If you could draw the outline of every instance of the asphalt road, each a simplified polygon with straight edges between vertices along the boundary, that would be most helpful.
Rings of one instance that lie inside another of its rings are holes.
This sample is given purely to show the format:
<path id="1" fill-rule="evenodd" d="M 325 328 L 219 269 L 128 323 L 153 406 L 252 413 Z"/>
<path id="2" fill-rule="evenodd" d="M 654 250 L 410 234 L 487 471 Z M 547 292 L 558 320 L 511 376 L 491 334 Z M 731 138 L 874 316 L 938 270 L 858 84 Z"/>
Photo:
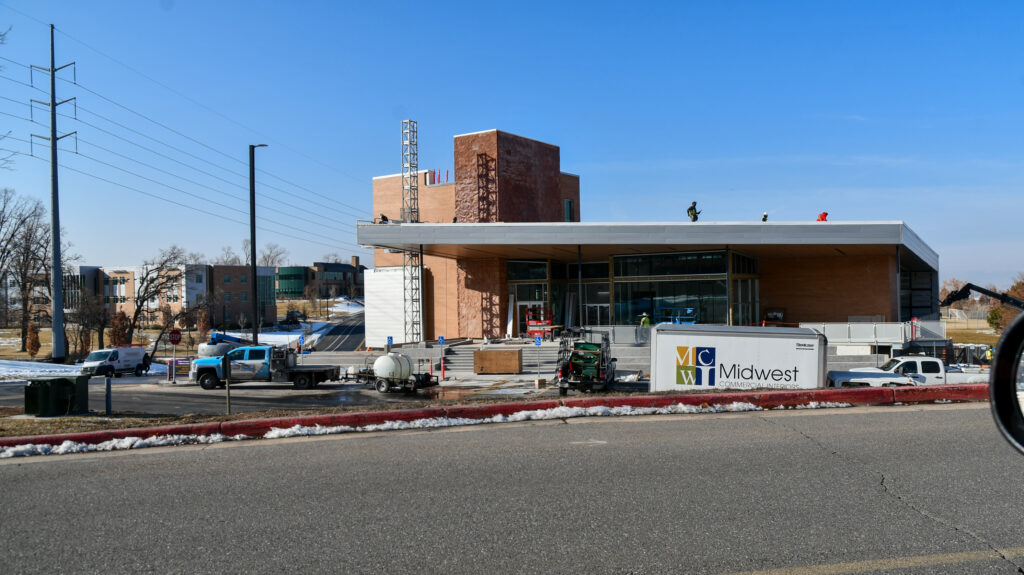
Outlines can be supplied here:
<path id="1" fill-rule="evenodd" d="M 316 345 L 316 351 L 354 351 L 365 341 L 364 313 L 344 315 L 328 333 L 321 335 Z"/>
<path id="2" fill-rule="evenodd" d="M 803 573 L 1015 573 L 1024 556 L 1024 460 L 998 437 L 985 403 L 664 417 L 602 418 L 224 444 L 208 447 L 164 448 L 111 454 L 40 457 L 0 461 L 0 572 L 321 573 Z"/>

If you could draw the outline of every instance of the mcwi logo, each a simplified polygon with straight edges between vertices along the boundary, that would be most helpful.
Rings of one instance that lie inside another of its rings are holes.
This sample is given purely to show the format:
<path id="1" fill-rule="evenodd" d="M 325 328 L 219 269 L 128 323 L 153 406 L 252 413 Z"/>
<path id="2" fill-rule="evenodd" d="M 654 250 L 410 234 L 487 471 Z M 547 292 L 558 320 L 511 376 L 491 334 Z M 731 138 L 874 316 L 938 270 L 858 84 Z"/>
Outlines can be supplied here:
<path id="1" fill-rule="evenodd" d="M 697 347 L 677 346 L 676 371 L 676 385 L 715 386 L 715 378 L 716 350 L 712 347 Z"/>

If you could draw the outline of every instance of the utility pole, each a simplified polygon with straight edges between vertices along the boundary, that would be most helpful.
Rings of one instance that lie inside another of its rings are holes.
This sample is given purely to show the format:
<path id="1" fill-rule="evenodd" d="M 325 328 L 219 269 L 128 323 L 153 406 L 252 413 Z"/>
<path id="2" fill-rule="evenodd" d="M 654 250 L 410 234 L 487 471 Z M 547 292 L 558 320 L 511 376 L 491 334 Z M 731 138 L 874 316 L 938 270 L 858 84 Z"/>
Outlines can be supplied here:
<path id="1" fill-rule="evenodd" d="M 73 132 L 57 137 L 57 106 L 75 99 L 71 98 L 60 102 L 56 102 L 55 84 L 56 72 L 69 66 L 73 66 L 74 62 L 55 68 L 54 35 L 54 26 L 50 24 L 50 66 L 46 68 L 32 66 L 33 69 L 38 69 L 48 72 L 50 76 L 50 99 L 49 103 L 32 100 L 34 102 L 50 106 L 50 137 L 46 138 L 33 134 L 33 136 L 49 140 L 51 151 L 51 282 L 52 351 L 51 355 L 53 363 L 64 363 L 65 357 L 64 311 L 60 230 L 58 182 L 58 141 L 77 132 Z"/>
<path id="2" fill-rule="evenodd" d="M 250 260 L 251 280 L 250 291 L 252 315 L 253 335 L 253 345 L 258 345 L 258 339 L 259 323 L 261 316 L 259 312 L 258 287 L 257 275 L 255 223 L 255 147 L 266 147 L 265 143 L 256 145 L 249 145 L 249 169 L 250 191 Z"/>

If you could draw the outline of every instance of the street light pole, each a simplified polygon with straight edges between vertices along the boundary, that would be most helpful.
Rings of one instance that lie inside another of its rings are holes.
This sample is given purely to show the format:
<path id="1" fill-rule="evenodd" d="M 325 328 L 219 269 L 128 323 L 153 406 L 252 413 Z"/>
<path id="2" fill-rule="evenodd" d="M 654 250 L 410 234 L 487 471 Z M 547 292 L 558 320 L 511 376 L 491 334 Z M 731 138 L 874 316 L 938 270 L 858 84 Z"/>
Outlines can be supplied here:
<path id="1" fill-rule="evenodd" d="M 251 278 L 250 291 L 253 331 L 253 345 L 258 345 L 258 336 L 260 315 L 259 308 L 256 251 L 255 196 L 255 147 L 266 147 L 265 143 L 257 145 L 249 145 L 249 169 L 250 191 L 250 264 Z"/>

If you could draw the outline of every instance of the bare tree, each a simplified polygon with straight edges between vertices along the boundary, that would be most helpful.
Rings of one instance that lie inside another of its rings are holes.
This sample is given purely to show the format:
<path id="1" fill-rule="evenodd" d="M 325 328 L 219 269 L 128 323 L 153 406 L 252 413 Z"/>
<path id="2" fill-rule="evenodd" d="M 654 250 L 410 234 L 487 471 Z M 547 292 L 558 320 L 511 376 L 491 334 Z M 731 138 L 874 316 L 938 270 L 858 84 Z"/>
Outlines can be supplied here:
<path id="1" fill-rule="evenodd" d="M 46 213 L 40 201 L 36 200 L 26 207 L 27 213 L 11 244 L 11 250 L 8 256 L 8 270 L 18 289 L 17 299 L 20 306 L 21 351 L 26 351 L 29 326 L 34 311 L 37 310 L 48 317 L 49 311 L 41 305 L 48 292 L 49 248 L 49 225 L 45 220 Z"/>
<path id="2" fill-rule="evenodd" d="M 251 244 L 250 239 L 246 238 L 242 240 L 242 258 L 244 261 L 244 265 L 250 265 L 251 261 Z"/>
<path id="3" fill-rule="evenodd" d="M 278 267 L 283 265 L 288 253 L 287 249 L 274 243 L 267 243 L 262 250 L 258 261 L 260 266 Z"/>
<path id="4" fill-rule="evenodd" d="M 184 250 L 173 244 L 171 247 L 161 251 L 156 258 L 145 261 L 135 278 L 134 310 L 129 322 L 128 335 L 128 341 L 133 341 L 134 333 L 147 311 L 154 305 L 158 304 L 160 297 L 166 295 L 172 287 L 180 285 L 185 256 Z"/>
<path id="5" fill-rule="evenodd" d="M 218 257 L 214 259 L 212 263 L 216 265 L 241 265 L 241 260 L 237 254 L 233 250 L 230 246 L 223 246 L 221 252 L 221 253 Z"/>
<path id="6" fill-rule="evenodd" d="M 323 261 L 327 263 L 342 263 L 342 259 L 340 255 L 334 251 L 323 256 Z"/>
<path id="7" fill-rule="evenodd" d="M 200 265 L 205 263 L 206 257 L 203 253 L 197 252 L 189 252 L 186 258 L 186 263 L 194 265 Z"/>
<path id="8" fill-rule="evenodd" d="M 83 355 L 87 353 L 91 344 L 91 332 L 98 331 L 98 345 L 101 349 L 104 345 L 104 336 L 103 331 L 106 326 L 108 316 L 104 303 L 103 295 L 83 295 L 74 308 L 70 310 L 67 316 L 70 333 L 69 342 L 73 342 L 79 355 Z"/>

